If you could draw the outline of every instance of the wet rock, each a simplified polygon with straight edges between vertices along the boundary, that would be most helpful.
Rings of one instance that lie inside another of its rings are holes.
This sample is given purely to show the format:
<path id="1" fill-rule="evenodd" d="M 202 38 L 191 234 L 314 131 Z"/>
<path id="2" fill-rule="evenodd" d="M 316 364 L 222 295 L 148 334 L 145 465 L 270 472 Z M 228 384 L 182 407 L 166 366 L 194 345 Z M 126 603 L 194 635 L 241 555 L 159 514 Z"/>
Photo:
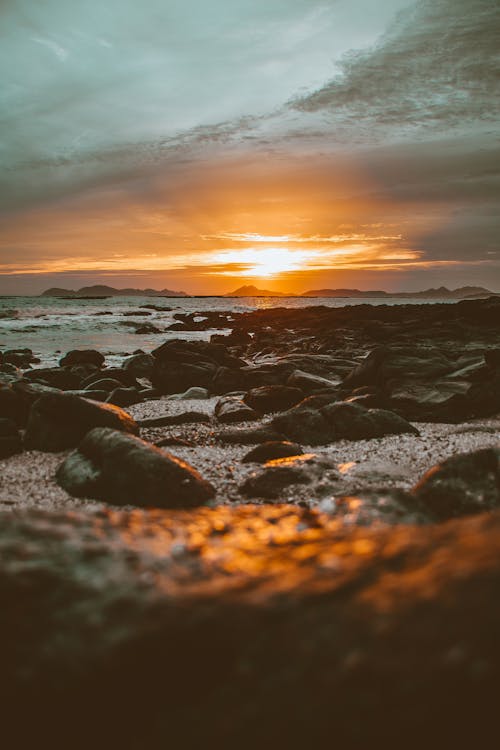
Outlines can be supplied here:
<path id="1" fill-rule="evenodd" d="M 291 485 L 303 484 L 307 484 L 311 481 L 310 476 L 304 468 L 297 466 L 275 466 L 271 467 L 267 467 L 262 470 L 251 475 L 244 481 L 240 487 L 240 493 L 248 497 L 272 499 L 279 498 L 284 490 Z"/>
<path id="2" fill-rule="evenodd" d="M 220 345 L 211 344 L 201 341 L 183 341 L 177 339 L 167 342 L 153 352 L 155 360 L 151 377 L 152 384 L 164 394 L 176 394 L 184 391 L 190 387 L 195 386 L 210 388 L 213 379 L 220 366 L 224 364 L 228 356 L 225 348 Z"/>
<path id="3" fill-rule="evenodd" d="M 226 367 L 219 367 L 216 372 L 211 382 L 211 388 L 212 392 L 218 395 L 223 395 L 231 392 L 240 390 L 245 391 L 247 388 L 247 381 L 245 375 L 241 369 L 237 369 Z"/>
<path id="4" fill-rule="evenodd" d="M 288 386 L 300 389 L 305 393 L 309 394 L 322 389 L 329 388 L 336 388 L 340 381 L 333 381 L 320 376 L 297 370 L 295 370 L 290 376 L 287 381 Z"/>
<path id="5" fill-rule="evenodd" d="M 343 385 L 353 387 L 364 385 L 381 385 L 392 379 L 396 379 L 400 381 L 417 379 L 422 380 L 437 379 L 453 371 L 453 363 L 437 349 L 428 350 L 424 352 L 419 352 L 414 349 L 400 348 L 379 347 L 371 352 L 345 379 Z"/>
<path id="6" fill-rule="evenodd" d="M 21 434 L 20 433 L 17 425 L 12 419 L 0 418 L 0 458 L 6 458 L 16 454 L 23 450 Z"/>
<path id="7" fill-rule="evenodd" d="M 30 411 L 25 436 L 25 445 L 27 449 L 56 452 L 75 447 L 89 431 L 96 427 L 109 427 L 113 429 L 135 434 L 139 431 L 136 422 L 124 411 L 118 407 L 89 400 L 65 393 L 51 393 L 43 395 L 34 402 Z"/>
<path id="8" fill-rule="evenodd" d="M 215 415 L 218 421 L 224 423 L 234 423 L 259 420 L 259 414 L 251 408 L 242 400 L 236 397 L 228 396 L 219 400 L 215 407 Z"/>
<path id="9" fill-rule="evenodd" d="M 82 383 L 81 378 L 74 372 L 66 368 L 35 368 L 24 373 L 24 378 L 28 380 L 43 383 L 55 388 L 63 390 L 72 390 L 79 389 Z"/>
<path id="10" fill-rule="evenodd" d="M 242 460 L 243 463 L 265 463 L 270 460 L 279 459 L 299 455 L 304 453 L 302 447 L 296 443 L 285 441 L 270 441 L 259 445 L 246 454 Z"/>
<path id="11" fill-rule="evenodd" d="M 11 420 L 20 426 L 24 426 L 27 420 L 29 412 L 29 405 L 18 392 L 14 390 L 11 384 L 4 383 L 0 383 L 0 418 Z"/>
<path id="12" fill-rule="evenodd" d="M 193 507 L 202 504 L 215 495 L 215 490 L 193 467 L 168 453 L 136 437 L 107 428 L 96 428 L 87 434 L 76 450 L 60 466 L 56 475 L 58 483 L 69 493 L 78 497 L 90 497 L 120 505 L 128 504 L 169 508 Z"/>
<path id="13" fill-rule="evenodd" d="M 134 388 L 117 387 L 110 393 L 106 399 L 107 402 L 121 407 L 128 407 L 141 402 L 143 399 L 139 392 Z"/>
<path id="14" fill-rule="evenodd" d="M 162 330 L 153 324 L 149 323 L 140 326 L 136 328 L 135 333 L 139 335 L 156 334 L 162 333 Z"/>
<path id="15" fill-rule="evenodd" d="M 215 433 L 215 438 L 219 441 L 226 444 L 251 445 L 256 445 L 268 442 L 280 441 L 284 441 L 284 435 L 269 427 L 262 427 L 226 430 L 222 430 Z"/>
<path id="16" fill-rule="evenodd" d="M 102 402 L 106 401 L 109 396 L 109 392 L 104 390 L 94 390 L 92 387 L 87 389 L 83 389 L 66 391 L 66 393 L 83 398 L 89 399 Z"/>
<path id="17" fill-rule="evenodd" d="M 106 391 L 110 393 L 114 390 L 122 387 L 122 383 L 114 378 L 102 378 L 97 380 L 93 380 L 90 385 L 86 386 L 85 390 L 89 389 L 92 390 L 99 390 Z"/>
<path id="18" fill-rule="evenodd" d="M 94 385 L 99 380 L 104 378 L 107 379 L 112 379 L 127 387 L 136 387 L 139 385 L 134 375 L 123 368 L 117 367 L 109 367 L 90 375 L 82 382 L 81 387 L 85 388 L 90 385 Z"/>
<path id="19" fill-rule="evenodd" d="M 72 350 L 65 355 L 60 361 L 59 363 L 61 367 L 85 364 L 92 364 L 99 368 L 104 364 L 105 358 L 98 350 L 89 349 L 87 350 Z"/>
<path id="20" fill-rule="evenodd" d="M 22 348 L 20 349 L 8 349 L 3 352 L 3 363 L 10 364 L 22 369 L 28 368 L 32 364 L 40 363 L 40 358 L 34 356 L 33 351 L 28 348 Z"/>
<path id="21" fill-rule="evenodd" d="M 439 520 L 489 511 L 500 507 L 500 448 L 488 448 L 470 453 L 453 456 L 432 468 L 413 489 L 414 496 Z"/>
<path id="22" fill-rule="evenodd" d="M 206 388 L 196 387 L 191 387 L 184 392 L 179 394 L 173 394 L 169 396 L 169 400 L 204 400 L 208 399 L 210 395 L 208 390 Z"/>
<path id="23" fill-rule="evenodd" d="M 153 355 L 142 353 L 140 354 L 136 354 L 129 357 L 124 361 L 123 366 L 124 370 L 132 374 L 136 378 L 144 377 L 149 379 L 153 370 L 154 362 L 155 361 Z"/>
<path id="24" fill-rule="evenodd" d="M 297 388 L 279 385 L 273 386 L 262 386 L 258 388 L 251 389 L 245 396 L 243 400 L 249 407 L 262 414 L 270 413 L 287 410 L 303 400 L 304 396 L 303 391 Z"/>
<path id="25" fill-rule="evenodd" d="M 316 409 L 308 409 L 295 407 L 295 408 L 277 416 L 272 420 L 271 426 L 275 431 L 284 435 L 290 440 L 299 442 L 309 445 L 318 445 L 325 444 L 334 440 L 334 431 L 320 410 Z"/>
<path id="26" fill-rule="evenodd" d="M 242 368 L 241 372 L 245 380 L 246 388 L 255 388 L 263 386 L 285 385 L 293 370 L 293 366 L 285 362 L 275 362 L 273 363 L 247 366 Z"/>
<path id="27" fill-rule="evenodd" d="M 336 402 L 325 405 L 318 409 L 306 408 L 300 405 L 274 418 L 271 424 L 273 428 L 285 434 L 289 439 L 312 445 L 318 445 L 342 439 L 357 440 L 379 438 L 386 435 L 407 433 L 418 434 L 417 430 L 411 424 L 394 412 L 378 409 L 366 409 L 354 403 Z"/>

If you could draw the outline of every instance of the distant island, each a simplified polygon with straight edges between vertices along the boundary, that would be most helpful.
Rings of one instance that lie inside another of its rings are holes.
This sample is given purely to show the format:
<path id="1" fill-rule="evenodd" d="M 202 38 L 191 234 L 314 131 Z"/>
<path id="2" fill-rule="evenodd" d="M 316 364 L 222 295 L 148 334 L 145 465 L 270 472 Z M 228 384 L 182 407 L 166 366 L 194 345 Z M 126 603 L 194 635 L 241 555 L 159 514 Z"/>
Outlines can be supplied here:
<path id="1" fill-rule="evenodd" d="M 388 298 L 411 299 L 452 299 L 456 300 L 471 299 L 493 296 L 498 294 L 482 287 L 466 286 L 451 290 L 446 287 L 433 288 L 416 292 L 389 292 L 381 290 L 337 289 L 328 288 L 308 291 L 301 293 L 286 293 L 257 288 L 252 285 L 244 285 L 233 291 L 222 296 L 225 297 L 290 297 L 384 299 Z M 81 288 L 75 291 L 61 288 L 51 288 L 43 292 L 40 296 L 45 297 L 72 298 L 99 298 L 123 296 L 130 297 L 192 297 L 183 291 L 126 288 L 118 289 L 104 285 L 96 285 Z"/>
<path id="2" fill-rule="evenodd" d="M 91 298 L 124 296 L 131 297 L 189 297 L 184 291 L 175 291 L 167 289 L 160 290 L 150 289 L 138 289 L 132 288 L 118 289 L 104 285 L 96 285 L 82 288 L 75 291 L 61 288 L 51 288 L 43 292 L 40 296 L 45 297 L 53 297 L 66 298 L 70 297 L 77 298 Z"/>
<path id="3" fill-rule="evenodd" d="M 327 289 L 313 290 L 302 293 L 300 296 L 305 297 L 323 297 L 346 298 L 369 298 L 373 299 L 384 298 L 391 298 L 412 299 L 416 298 L 427 299 L 462 299 L 494 296 L 496 293 L 482 287 L 467 286 L 451 290 L 445 287 L 433 288 L 417 292 L 388 292 L 380 290 L 373 290 L 363 291 L 356 289 Z"/>
<path id="4" fill-rule="evenodd" d="M 254 297 L 252 296 L 271 297 L 298 296 L 298 295 L 276 292 L 268 290 L 263 290 L 251 285 L 246 285 L 239 288 L 232 292 L 228 293 L 223 296 L 228 297 Z"/>

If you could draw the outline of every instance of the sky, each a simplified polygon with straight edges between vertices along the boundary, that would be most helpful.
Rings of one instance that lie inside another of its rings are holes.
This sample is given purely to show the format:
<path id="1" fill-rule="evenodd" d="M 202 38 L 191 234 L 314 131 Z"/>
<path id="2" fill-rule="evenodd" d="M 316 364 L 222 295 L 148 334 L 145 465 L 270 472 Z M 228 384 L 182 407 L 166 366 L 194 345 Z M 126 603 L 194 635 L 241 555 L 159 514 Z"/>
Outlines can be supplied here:
<path id="1" fill-rule="evenodd" d="M 53 285 L 72 289 L 95 283 L 180 290 L 193 294 L 224 294 L 246 283 L 281 292 L 342 287 L 409 291 L 438 286 L 480 285 L 500 292 L 500 3 L 496 0 L 140 0 L 0 0 L 0 294 L 36 294 Z"/>

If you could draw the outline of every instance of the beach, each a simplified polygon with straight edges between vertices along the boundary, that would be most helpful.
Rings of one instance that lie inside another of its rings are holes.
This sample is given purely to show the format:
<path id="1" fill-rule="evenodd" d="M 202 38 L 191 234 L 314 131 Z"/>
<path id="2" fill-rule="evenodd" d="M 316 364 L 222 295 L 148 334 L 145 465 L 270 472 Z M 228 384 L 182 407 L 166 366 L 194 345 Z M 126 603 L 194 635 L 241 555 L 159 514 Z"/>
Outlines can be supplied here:
<path id="1" fill-rule="evenodd" d="M 450 304 L 325 306 L 245 305 L 177 311 L 166 334 L 155 335 L 155 348 L 121 352 L 74 346 L 71 350 L 49 353 L 40 338 L 38 351 L 20 345 L 2 353 L 0 399 L 1 422 L 0 548 L 5 564 L 0 573 L 6 608 L 1 641 L 6 678 L 0 682 L 2 703 L 9 708 L 7 727 L 23 742 L 32 739 L 32 727 L 21 723 L 22 706 L 28 705 L 45 735 L 51 734 L 49 706 L 57 705 L 62 714 L 53 737 L 56 745 L 77 721 L 78 705 L 84 700 L 90 715 L 74 746 L 86 746 L 96 730 L 109 747 L 154 747 L 167 736 L 185 747 L 198 747 L 206 728 L 219 743 L 245 748 L 279 733 L 293 747 L 320 740 L 330 729 L 325 697 L 331 692 L 340 708 L 336 725 L 342 748 L 354 748 L 374 733 L 390 742 L 411 726 L 407 747 L 418 747 L 426 735 L 431 704 L 440 706 L 433 724 L 436 742 L 469 740 L 472 723 L 477 737 L 487 735 L 499 659 L 497 640 L 500 530 L 500 307 L 498 297 Z M 370 685 L 375 679 L 398 712 L 388 721 Z M 313 669 L 313 694 L 298 698 L 301 683 Z M 168 707 L 159 699 L 166 674 Z M 24 611 L 21 637 L 17 636 L 19 606 Z M 468 714 L 457 721 L 456 706 L 467 706 Z M 453 707 L 442 698 L 452 691 Z"/>

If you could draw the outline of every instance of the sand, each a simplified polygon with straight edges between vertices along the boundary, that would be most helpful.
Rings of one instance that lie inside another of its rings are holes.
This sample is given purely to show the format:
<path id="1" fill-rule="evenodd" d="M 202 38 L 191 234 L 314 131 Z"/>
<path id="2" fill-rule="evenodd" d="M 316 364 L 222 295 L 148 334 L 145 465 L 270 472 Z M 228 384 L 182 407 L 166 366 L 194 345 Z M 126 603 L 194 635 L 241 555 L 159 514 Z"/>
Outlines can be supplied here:
<path id="1" fill-rule="evenodd" d="M 325 501 L 369 489 L 390 488 L 410 489 L 429 468 L 453 455 L 500 444 L 500 418 L 458 424 L 416 424 L 421 436 L 409 435 L 389 436 L 381 439 L 357 441 L 342 440 L 327 446 L 315 447 L 303 446 L 304 450 L 312 455 L 306 465 L 311 477 L 311 484 L 290 487 L 283 491 L 281 500 L 306 503 L 311 507 L 325 507 Z M 141 429 L 141 436 L 152 443 L 172 434 L 194 442 L 194 447 L 169 446 L 168 451 L 194 466 L 217 488 L 217 495 L 213 503 L 246 502 L 238 490 L 239 485 L 252 473 L 261 469 L 258 465 L 241 463 L 252 446 L 224 445 L 216 439 L 216 432 L 225 428 L 212 419 L 212 424 L 189 424 L 171 427 Z M 0 509 L 37 507 L 48 510 L 65 509 L 97 509 L 103 505 L 94 501 L 73 498 L 58 486 L 54 474 L 66 453 L 51 454 L 29 451 L 0 461 Z M 132 406 L 128 411 L 135 419 L 145 419 L 188 411 L 202 411 L 212 416 L 217 399 L 175 401 L 164 398 Z M 241 428 L 255 426 L 255 422 L 235 426 Z"/>

